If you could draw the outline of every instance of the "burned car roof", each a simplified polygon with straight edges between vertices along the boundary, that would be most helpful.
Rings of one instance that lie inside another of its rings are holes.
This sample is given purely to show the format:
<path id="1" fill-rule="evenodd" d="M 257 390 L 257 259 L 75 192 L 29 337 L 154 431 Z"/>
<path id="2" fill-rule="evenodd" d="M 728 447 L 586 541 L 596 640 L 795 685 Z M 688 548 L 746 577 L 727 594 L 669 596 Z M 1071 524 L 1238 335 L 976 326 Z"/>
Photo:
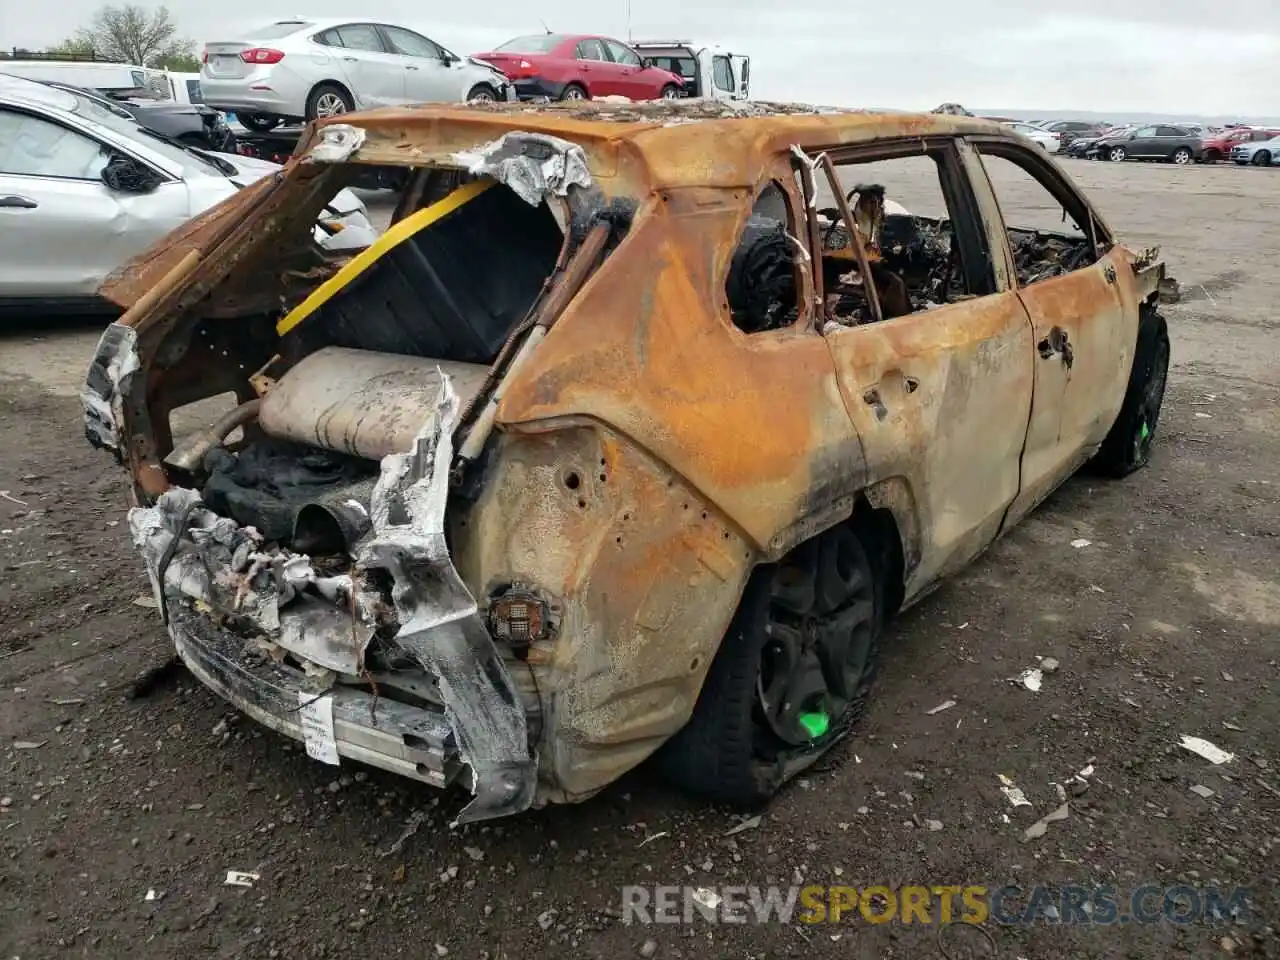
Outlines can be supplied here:
<path id="1" fill-rule="evenodd" d="M 348 160 L 373 163 L 444 162 L 450 154 L 473 147 L 476 143 L 514 130 L 551 135 L 581 144 L 592 160 L 592 174 L 607 179 L 615 174 L 615 150 L 624 144 L 647 167 L 650 186 L 737 185 L 752 182 L 761 156 L 787 150 L 793 143 L 803 148 L 872 142 L 880 139 L 971 134 L 1008 136 L 997 123 L 977 119 L 933 114 L 894 113 L 785 103 L 680 101 L 620 102 L 600 100 L 543 104 L 503 103 L 455 105 L 435 104 L 383 109 L 319 121 L 298 153 L 310 154 L 332 128 L 354 126 L 363 132 L 363 142 Z"/>

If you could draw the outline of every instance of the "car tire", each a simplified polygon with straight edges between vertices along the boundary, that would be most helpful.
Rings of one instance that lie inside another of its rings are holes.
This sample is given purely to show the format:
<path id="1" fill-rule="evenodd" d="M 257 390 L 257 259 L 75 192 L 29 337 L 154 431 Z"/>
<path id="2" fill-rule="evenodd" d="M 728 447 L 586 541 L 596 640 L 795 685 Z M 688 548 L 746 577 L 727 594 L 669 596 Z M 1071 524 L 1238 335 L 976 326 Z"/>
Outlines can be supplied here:
<path id="1" fill-rule="evenodd" d="M 335 83 L 320 83 L 313 88 L 307 99 L 305 119 L 307 122 L 341 115 L 354 110 L 354 102 L 347 90 Z"/>
<path id="2" fill-rule="evenodd" d="M 1271 162 L 1271 152 L 1264 150 L 1259 150 L 1253 154 L 1250 163 L 1255 166 L 1268 166 Z"/>
<path id="3" fill-rule="evenodd" d="M 466 102 L 499 102 L 499 97 L 497 92 L 491 85 L 484 83 L 478 83 L 469 90 L 466 97 Z"/>
<path id="4" fill-rule="evenodd" d="M 872 525 L 847 522 L 802 544 L 777 563 L 759 566 L 750 577 L 729 628 L 711 664 L 690 721 L 662 747 L 658 759 L 665 775 L 683 789 L 715 801 L 742 807 L 758 806 L 775 794 L 786 781 L 813 763 L 846 736 L 865 711 L 879 663 L 880 638 L 886 616 L 887 576 L 890 554 Z M 824 635 L 838 648 L 842 639 L 849 644 L 839 657 L 839 678 L 828 684 L 833 659 L 818 652 Z M 788 677 L 800 678 L 785 684 L 787 692 L 802 691 L 803 701 L 794 705 L 775 695 L 778 717 L 768 705 L 766 688 L 776 693 Z M 794 657 L 786 652 L 787 638 L 800 635 L 802 625 L 813 655 Z M 805 672 L 792 671 L 780 680 L 775 668 L 789 659 Z M 814 685 L 814 663 L 822 664 L 823 690 L 800 683 L 801 678 Z"/>
<path id="5" fill-rule="evenodd" d="M 237 114 L 237 121 L 248 130 L 255 133 L 265 133 L 271 131 L 281 124 L 282 118 L 276 116 L 264 114 Z"/>
<path id="6" fill-rule="evenodd" d="M 1125 160 L 1127 155 L 1124 146 L 1115 146 L 1108 149 L 1108 158 L 1112 161 L 1119 162 Z"/>
<path id="7" fill-rule="evenodd" d="M 679 98 L 680 92 L 678 87 L 673 84 L 667 84 L 662 87 L 660 94 L 660 99 L 665 100 L 675 100 Z"/>
<path id="8" fill-rule="evenodd" d="M 1170 157 L 1170 162 L 1179 165 L 1187 165 L 1191 163 L 1194 158 L 1192 151 L 1188 148 L 1182 147 L 1175 150 Z"/>
<path id="9" fill-rule="evenodd" d="M 563 101 L 584 100 L 590 99 L 589 95 L 585 88 L 579 84 L 575 83 L 570 83 L 565 86 L 560 95 L 559 99 Z"/>
<path id="10" fill-rule="evenodd" d="M 1211 149 L 1206 151 L 1203 158 L 1203 162 L 1207 164 L 1215 164 L 1219 162 L 1223 159 L 1223 155 L 1218 150 Z"/>
<path id="11" fill-rule="evenodd" d="M 1145 304 L 1141 307 L 1138 333 L 1133 363 L 1124 400 L 1117 418 L 1091 463 L 1098 473 L 1117 478 L 1126 476 L 1148 464 L 1166 387 L 1170 347 L 1166 321 L 1155 307 Z"/>

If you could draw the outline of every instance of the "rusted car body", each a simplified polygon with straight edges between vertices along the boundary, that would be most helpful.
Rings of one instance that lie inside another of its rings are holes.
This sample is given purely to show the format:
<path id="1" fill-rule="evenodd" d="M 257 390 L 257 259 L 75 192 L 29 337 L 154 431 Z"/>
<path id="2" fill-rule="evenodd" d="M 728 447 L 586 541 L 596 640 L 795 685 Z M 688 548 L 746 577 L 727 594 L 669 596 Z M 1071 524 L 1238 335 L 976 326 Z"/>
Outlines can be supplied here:
<path id="1" fill-rule="evenodd" d="M 1154 303 L 1164 268 L 1155 255 L 1129 252 L 1061 172 L 993 123 L 951 115 L 911 116 L 766 105 L 434 106 L 370 112 L 316 125 L 284 172 L 213 210 L 110 279 L 103 292 L 128 310 L 104 335 L 83 393 L 89 438 L 128 465 L 136 501 L 129 523 L 179 652 L 196 676 L 262 723 L 307 743 L 321 759 L 353 758 L 440 786 L 459 780 L 476 793 L 464 821 L 588 797 L 646 758 L 687 725 L 753 573 L 839 525 L 867 519 L 884 539 L 886 616 L 974 557 L 1101 448 L 1125 401 L 1143 306 Z M 933 155 L 965 218 L 947 229 L 976 265 L 973 294 L 947 268 L 935 303 L 885 273 L 893 254 L 874 187 L 846 200 L 832 178 L 848 164 L 922 153 Z M 314 250 L 307 228 L 327 199 L 370 163 L 414 169 L 386 245 L 343 261 Z M 741 322 L 725 284 L 762 191 L 772 193 L 791 305 L 752 325 Z M 1006 231 L 980 152 L 1023 162 L 1082 229 L 1077 244 Z M 306 456 L 299 449 L 334 454 L 312 497 L 270 503 L 278 533 L 243 522 Z M 175 445 L 169 419 L 176 408 L 228 391 L 240 404 L 227 417 Z M 454 223 L 460 247 L 430 270 L 432 223 Z M 261 460 L 271 483 L 244 478 L 254 446 L 295 444 Z M 397 306 L 417 283 L 431 287 L 421 306 Z M 819 217 L 818 194 L 829 187 L 837 206 Z"/>

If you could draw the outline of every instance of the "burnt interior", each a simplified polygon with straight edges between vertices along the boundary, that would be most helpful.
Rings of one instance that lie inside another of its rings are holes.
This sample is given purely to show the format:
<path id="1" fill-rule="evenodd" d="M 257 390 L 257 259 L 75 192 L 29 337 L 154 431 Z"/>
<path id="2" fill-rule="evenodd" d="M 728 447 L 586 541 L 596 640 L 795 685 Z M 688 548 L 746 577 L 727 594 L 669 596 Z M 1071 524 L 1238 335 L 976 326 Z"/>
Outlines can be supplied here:
<path id="1" fill-rule="evenodd" d="M 320 307 L 287 336 L 289 350 L 304 354 L 326 345 L 466 362 L 491 363 L 512 329 L 526 315 L 555 266 L 563 240 L 563 232 L 546 202 L 532 206 L 502 184 L 486 189 L 439 220 L 390 248 L 356 279 Z"/>
<path id="2" fill-rule="evenodd" d="M 886 187 L 873 183 L 855 185 L 844 198 L 856 225 L 883 320 L 903 316 L 996 292 L 992 258 L 970 187 L 950 160 L 940 152 L 928 154 L 935 162 L 948 216 L 936 218 L 886 210 Z M 771 182 L 760 193 L 732 255 L 725 289 L 733 324 L 748 334 L 791 326 L 798 318 L 803 272 L 811 269 L 807 223 L 794 224 L 783 189 Z M 824 323 L 857 326 L 875 320 L 850 230 L 839 207 L 817 209 Z M 1101 252 L 1094 236 L 1086 236 L 1077 224 L 1090 222 L 1088 211 L 1075 209 L 1077 197 L 1060 198 L 1064 222 L 1071 219 L 1074 233 L 1008 227 L 1007 233 L 1020 285 L 1024 286 L 1087 266 L 1097 260 Z"/>
<path id="3" fill-rule="evenodd" d="M 564 227 L 545 201 L 534 207 L 504 184 L 492 183 L 455 208 L 385 248 L 371 264 L 279 338 L 276 348 L 282 361 L 264 368 L 267 376 L 287 376 L 287 369 L 322 348 L 335 347 L 461 363 L 492 364 L 514 329 L 530 314 L 556 270 L 565 240 Z M 331 398 L 317 396 L 311 407 L 298 409 L 306 435 L 316 437 L 315 444 L 269 435 L 255 418 L 237 442 L 213 445 L 187 473 L 187 483 L 200 489 L 203 502 L 218 514 L 257 530 L 265 543 L 308 554 L 318 566 L 347 569 L 357 542 L 368 532 L 372 490 L 379 474 L 379 462 L 336 447 L 315 425 L 336 411 L 323 405 Z M 435 204 L 470 178 L 453 176 L 443 190 L 423 191 L 414 206 L 397 211 L 399 221 Z"/>
<path id="4" fill-rule="evenodd" d="M 924 310 L 971 294 L 960 266 L 949 220 L 888 213 L 880 224 L 878 249 L 871 251 L 870 272 L 886 319 Z M 762 211 L 759 203 L 746 224 L 731 261 L 726 293 L 735 326 L 749 334 L 788 326 L 796 321 L 799 299 L 797 268 L 808 268 L 800 239 L 789 231 L 785 217 Z M 821 261 L 827 317 L 846 326 L 868 322 L 871 318 L 860 270 L 853 253 L 849 232 L 835 209 L 825 209 L 818 214 L 823 251 Z"/>

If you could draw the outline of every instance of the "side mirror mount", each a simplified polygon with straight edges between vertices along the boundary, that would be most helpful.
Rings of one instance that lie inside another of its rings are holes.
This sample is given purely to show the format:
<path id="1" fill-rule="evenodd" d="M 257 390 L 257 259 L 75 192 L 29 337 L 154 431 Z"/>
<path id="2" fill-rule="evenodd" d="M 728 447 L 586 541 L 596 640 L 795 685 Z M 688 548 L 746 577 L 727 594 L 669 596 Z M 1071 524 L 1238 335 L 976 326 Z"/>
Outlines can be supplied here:
<path id="1" fill-rule="evenodd" d="M 649 69 L 653 67 L 654 63 L 652 59 L 648 57 L 641 57 L 641 65 L 643 69 Z"/>
<path id="2" fill-rule="evenodd" d="M 135 194 L 144 194 L 152 192 L 163 182 L 163 177 L 155 171 L 141 162 L 122 154 L 117 153 L 112 155 L 104 167 L 100 175 L 102 182 L 111 190 L 122 193 Z"/>

